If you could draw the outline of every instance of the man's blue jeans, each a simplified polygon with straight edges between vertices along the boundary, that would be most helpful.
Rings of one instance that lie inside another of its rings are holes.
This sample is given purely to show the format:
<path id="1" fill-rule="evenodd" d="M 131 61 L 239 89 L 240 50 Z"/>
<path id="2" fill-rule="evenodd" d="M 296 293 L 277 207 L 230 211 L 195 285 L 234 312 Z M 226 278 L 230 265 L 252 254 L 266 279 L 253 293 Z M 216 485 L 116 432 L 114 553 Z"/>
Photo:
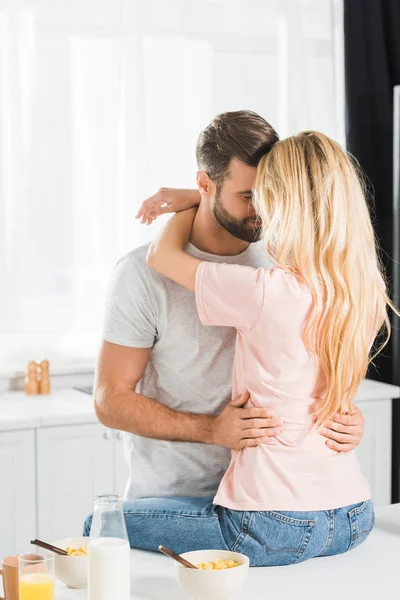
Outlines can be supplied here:
<path id="1" fill-rule="evenodd" d="M 211 498 L 175 497 L 140 499 L 124 503 L 124 514 L 131 547 L 156 551 L 159 545 L 164 545 L 179 553 L 204 549 L 220 549 L 236 551 L 248 555 L 251 566 L 272 566 L 294 564 L 311 558 L 343 553 L 361 544 L 368 536 L 374 525 L 374 511 L 372 502 L 368 500 L 362 503 L 328 511 L 300 512 L 275 511 L 255 512 L 236 511 L 213 505 Z M 92 516 L 88 516 L 84 526 L 84 535 L 89 536 Z"/>

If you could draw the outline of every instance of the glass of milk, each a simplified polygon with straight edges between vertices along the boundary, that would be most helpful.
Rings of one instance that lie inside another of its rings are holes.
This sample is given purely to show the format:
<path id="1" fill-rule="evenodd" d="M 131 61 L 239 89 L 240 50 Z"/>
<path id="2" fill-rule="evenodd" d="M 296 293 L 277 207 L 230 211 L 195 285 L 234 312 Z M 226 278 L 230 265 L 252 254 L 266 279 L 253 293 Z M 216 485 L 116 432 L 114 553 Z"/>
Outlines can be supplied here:
<path id="1" fill-rule="evenodd" d="M 130 549 L 123 511 L 122 498 L 117 495 L 101 495 L 96 497 L 88 547 L 88 600 L 130 600 Z"/>

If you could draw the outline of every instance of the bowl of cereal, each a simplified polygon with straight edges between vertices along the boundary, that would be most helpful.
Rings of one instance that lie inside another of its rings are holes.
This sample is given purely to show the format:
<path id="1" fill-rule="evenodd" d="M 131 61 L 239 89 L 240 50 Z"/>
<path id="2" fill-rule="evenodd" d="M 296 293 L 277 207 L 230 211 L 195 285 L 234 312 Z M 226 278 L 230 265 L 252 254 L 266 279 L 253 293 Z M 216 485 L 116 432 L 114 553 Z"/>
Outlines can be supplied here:
<path id="1" fill-rule="evenodd" d="M 182 590 L 193 600 L 233 600 L 238 592 L 244 587 L 249 571 L 249 558 L 242 554 L 230 551 L 216 550 L 203 550 L 184 553 L 180 556 L 199 568 L 189 569 L 176 562 L 176 573 L 178 582 Z"/>
<path id="2" fill-rule="evenodd" d="M 69 588 L 78 589 L 83 589 L 87 587 L 87 578 L 88 562 L 87 549 L 89 537 L 75 537 L 58 540 L 52 543 L 55 546 L 68 551 L 68 556 L 55 554 L 55 576 Z"/>

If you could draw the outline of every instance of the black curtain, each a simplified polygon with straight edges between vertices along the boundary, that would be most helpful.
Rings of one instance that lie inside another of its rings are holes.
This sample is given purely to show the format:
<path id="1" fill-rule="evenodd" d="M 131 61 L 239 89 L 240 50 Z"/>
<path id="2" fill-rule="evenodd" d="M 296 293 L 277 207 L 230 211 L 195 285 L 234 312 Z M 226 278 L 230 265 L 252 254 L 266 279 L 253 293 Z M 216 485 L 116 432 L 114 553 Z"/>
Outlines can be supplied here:
<path id="1" fill-rule="evenodd" d="M 344 0 L 346 115 L 347 148 L 357 158 L 372 184 L 375 202 L 373 216 L 375 228 L 382 251 L 382 258 L 391 286 L 391 294 L 397 296 L 400 279 L 400 265 L 396 265 L 393 259 L 400 260 L 395 255 L 393 232 L 395 215 L 393 207 L 393 86 L 400 84 L 400 0 Z M 382 355 L 375 360 L 376 368 L 371 367 L 368 377 L 400 385 L 400 340 L 398 319 L 393 319 L 394 332 L 389 346 Z"/>
<path id="2" fill-rule="evenodd" d="M 400 199 L 393 199 L 393 147 L 394 139 L 393 116 L 393 87 L 400 84 L 400 0 L 344 0 L 346 111 L 347 148 L 356 156 L 371 182 L 375 199 L 373 213 L 375 230 L 382 250 L 381 256 L 389 278 L 392 296 L 399 308 L 400 302 L 400 265 L 399 246 L 394 243 L 394 235 L 399 236 L 400 224 L 394 221 L 400 218 Z M 370 378 L 400 385 L 400 319 L 392 317 L 393 330 L 390 343 L 386 351 L 375 360 L 376 367 L 371 367 L 368 374 Z M 392 456 L 392 502 L 400 502 L 400 409 L 398 401 L 393 401 Z M 394 167 L 400 169 L 400 164 Z"/>

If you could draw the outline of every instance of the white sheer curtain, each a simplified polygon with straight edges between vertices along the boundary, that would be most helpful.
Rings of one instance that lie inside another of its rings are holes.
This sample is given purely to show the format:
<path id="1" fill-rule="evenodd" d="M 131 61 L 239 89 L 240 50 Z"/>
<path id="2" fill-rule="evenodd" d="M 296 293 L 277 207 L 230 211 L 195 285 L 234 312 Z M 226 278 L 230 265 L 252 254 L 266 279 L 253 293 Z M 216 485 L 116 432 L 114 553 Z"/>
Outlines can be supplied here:
<path id="1" fill-rule="evenodd" d="M 0 7 L 0 249 L 0 364 L 5 369 L 19 368 L 30 356 L 47 354 L 53 363 L 72 356 L 75 363 L 93 359 L 101 325 L 104 293 L 113 264 L 120 255 L 151 239 L 152 228 L 141 228 L 133 218 L 141 201 L 161 186 L 193 186 L 195 170 L 194 147 L 198 133 L 217 112 L 247 108 L 262 114 L 284 136 L 306 128 L 320 129 L 342 142 L 344 137 L 342 42 L 342 0 L 2 0 Z"/>

